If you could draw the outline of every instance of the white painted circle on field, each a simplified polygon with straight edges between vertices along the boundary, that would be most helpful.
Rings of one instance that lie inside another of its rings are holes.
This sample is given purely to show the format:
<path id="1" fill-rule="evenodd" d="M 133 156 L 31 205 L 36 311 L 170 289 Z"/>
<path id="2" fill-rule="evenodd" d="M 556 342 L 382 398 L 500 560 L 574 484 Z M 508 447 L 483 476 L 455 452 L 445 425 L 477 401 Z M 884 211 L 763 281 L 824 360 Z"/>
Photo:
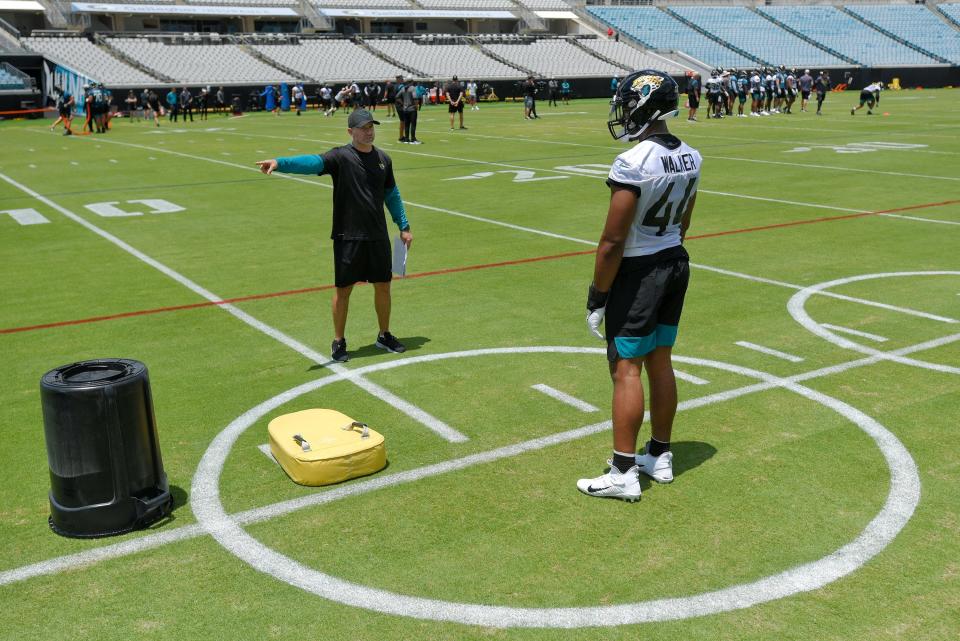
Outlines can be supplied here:
<path id="1" fill-rule="evenodd" d="M 191 504 L 198 521 L 224 548 L 259 571 L 324 598 L 344 604 L 395 615 L 500 628 L 525 627 L 560 628 L 601 627 L 690 618 L 748 607 L 822 587 L 853 572 L 884 549 L 909 521 L 920 499 L 920 482 L 915 463 L 903 444 L 878 422 L 844 402 L 790 381 L 748 368 L 710 360 L 673 356 L 678 362 L 714 368 L 758 379 L 771 387 L 781 387 L 828 407 L 851 421 L 875 441 L 890 470 L 890 488 L 882 509 L 853 541 L 825 557 L 752 582 L 695 595 L 606 606 L 550 608 L 513 607 L 453 602 L 405 595 L 356 584 L 310 568 L 262 544 L 246 532 L 224 509 L 219 494 L 219 480 L 226 458 L 239 436 L 260 418 L 293 399 L 334 382 L 402 366 L 465 357 L 540 353 L 605 354 L 604 348 L 554 347 L 491 348 L 422 356 L 383 362 L 318 379 L 288 390 L 245 412 L 216 436 L 202 458 L 192 484 Z"/>
<path id="2" fill-rule="evenodd" d="M 959 271 L 924 271 L 920 272 L 897 272 L 868 274 L 838 279 L 809 286 L 799 291 L 790 298 L 787 305 L 788 312 L 799 324 L 809 331 L 842 348 L 911 366 L 960 375 L 960 368 L 901 356 L 860 344 L 840 336 L 813 320 L 805 308 L 807 300 L 814 294 L 837 286 L 860 281 L 894 277 L 960 275 Z"/>

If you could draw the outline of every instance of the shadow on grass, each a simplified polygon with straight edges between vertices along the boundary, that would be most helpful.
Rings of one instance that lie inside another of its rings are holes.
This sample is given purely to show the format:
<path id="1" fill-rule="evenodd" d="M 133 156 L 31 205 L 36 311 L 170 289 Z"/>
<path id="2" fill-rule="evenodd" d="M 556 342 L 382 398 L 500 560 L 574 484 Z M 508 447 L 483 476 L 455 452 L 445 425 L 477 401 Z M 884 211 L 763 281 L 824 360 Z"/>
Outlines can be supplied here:
<path id="1" fill-rule="evenodd" d="M 369 358 L 387 353 L 384 349 L 377 348 L 373 342 L 364 345 L 356 349 L 350 348 L 350 341 L 348 337 L 348 352 L 351 362 L 360 359 Z M 429 338 L 421 336 L 407 337 L 400 336 L 396 337 L 406 346 L 406 353 L 416 351 L 422 348 L 426 344 L 430 342 Z M 312 371 L 325 368 L 329 364 L 316 364 L 309 367 L 307 371 Z"/>

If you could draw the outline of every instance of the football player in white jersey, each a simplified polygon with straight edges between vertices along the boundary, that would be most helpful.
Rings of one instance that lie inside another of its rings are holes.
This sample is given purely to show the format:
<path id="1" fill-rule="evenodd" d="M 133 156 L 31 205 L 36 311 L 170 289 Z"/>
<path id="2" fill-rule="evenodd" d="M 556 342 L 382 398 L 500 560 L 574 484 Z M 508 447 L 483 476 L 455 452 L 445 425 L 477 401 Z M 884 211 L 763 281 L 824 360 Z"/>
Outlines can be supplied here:
<path id="1" fill-rule="evenodd" d="M 883 88 L 883 82 L 873 82 L 861 90 L 859 100 L 859 104 L 856 108 L 851 108 L 851 115 L 854 115 L 856 111 L 867 105 L 867 114 L 872 116 L 872 110 L 875 105 L 879 103 L 880 96 L 880 92 Z"/>
<path id="2" fill-rule="evenodd" d="M 587 305 L 587 328 L 607 343 L 609 367 L 613 383 L 613 430 L 614 452 L 609 472 L 596 478 L 578 480 L 578 489 L 589 495 L 635 501 L 640 498 L 639 472 L 663 484 L 673 480 L 670 446 L 673 419 L 677 408 L 677 392 L 671 356 L 689 277 L 689 257 L 682 244 L 694 207 L 701 163 L 701 154 L 669 133 L 665 120 L 676 115 L 678 108 L 678 87 L 671 77 L 662 71 L 642 70 L 625 78 L 614 96 L 608 128 L 615 139 L 636 142 L 634 146 L 617 157 L 609 172 L 610 204 L 598 246 L 593 281 L 589 289 Z M 643 368 L 649 380 L 652 438 L 638 454 L 637 440 L 644 414 Z M 599 326 L 605 321 L 605 336 Z"/>

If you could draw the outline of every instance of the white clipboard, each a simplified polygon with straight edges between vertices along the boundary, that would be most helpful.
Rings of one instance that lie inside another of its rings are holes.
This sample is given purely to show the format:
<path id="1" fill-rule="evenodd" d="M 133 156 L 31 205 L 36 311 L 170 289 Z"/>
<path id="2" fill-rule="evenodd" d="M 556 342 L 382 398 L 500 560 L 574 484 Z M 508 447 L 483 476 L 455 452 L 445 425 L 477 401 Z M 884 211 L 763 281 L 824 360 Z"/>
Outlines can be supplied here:
<path id="1" fill-rule="evenodd" d="M 399 277 L 404 277 L 406 273 L 407 258 L 408 252 L 407 247 L 399 236 L 394 237 L 393 250 L 392 270 L 393 274 Z"/>

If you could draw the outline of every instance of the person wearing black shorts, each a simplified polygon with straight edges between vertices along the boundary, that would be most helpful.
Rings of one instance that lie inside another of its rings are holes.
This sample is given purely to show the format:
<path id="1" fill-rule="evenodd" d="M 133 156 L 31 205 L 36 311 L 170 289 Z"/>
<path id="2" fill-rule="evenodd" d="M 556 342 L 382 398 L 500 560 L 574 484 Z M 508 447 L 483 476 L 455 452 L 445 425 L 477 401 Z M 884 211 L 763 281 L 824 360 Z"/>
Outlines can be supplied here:
<path id="1" fill-rule="evenodd" d="M 63 91 L 57 101 L 58 118 L 50 128 L 50 132 L 54 131 L 57 125 L 62 122 L 65 130 L 63 135 L 67 136 L 72 135 L 71 125 L 72 119 L 72 114 L 75 103 L 74 96 L 68 91 Z"/>
<path id="2" fill-rule="evenodd" d="M 700 103 L 701 89 L 701 78 L 699 73 L 692 72 L 688 77 L 687 84 L 687 99 L 689 111 L 688 114 L 688 121 L 696 121 L 696 114 Z"/>
<path id="3" fill-rule="evenodd" d="M 359 109 L 349 115 L 347 130 L 351 137 L 351 144 L 334 148 L 321 155 L 309 155 L 263 160 L 256 163 L 264 174 L 275 172 L 315 175 L 330 175 L 333 180 L 333 219 L 332 232 L 335 266 L 335 291 L 332 304 L 335 337 L 331 346 L 332 359 L 340 363 L 349 360 L 345 335 L 349 299 L 355 284 L 364 281 L 373 284 L 375 308 L 380 331 L 375 343 L 375 347 L 396 353 L 405 352 L 405 346 L 390 333 L 392 261 L 390 241 L 383 210 L 385 204 L 399 230 L 402 242 L 408 249 L 413 238 L 393 172 L 391 159 L 387 154 L 373 146 L 375 135 L 374 125 L 380 125 L 366 109 Z"/>
<path id="4" fill-rule="evenodd" d="M 679 112 L 679 87 L 667 72 L 646 68 L 625 77 L 614 96 L 608 128 L 615 141 L 633 141 L 637 144 L 619 155 L 611 166 L 607 182 L 611 192 L 607 215 L 597 248 L 591 285 L 588 290 L 586 324 L 590 332 L 606 342 L 610 376 L 613 382 L 612 419 L 614 449 L 608 472 L 598 477 L 578 480 L 577 489 L 590 496 L 635 501 L 641 499 L 640 473 L 662 484 L 674 480 L 670 442 L 678 401 L 672 355 L 690 275 L 689 258 L 683 244 L 695 204 L 702 160 L 700 153 L 670 133 L 665 121 Z M 638 451 L 638 436 L 644 419 L 645 393 L 641 375 L 645 369 L 648 380 L 652 438 Z"/>
<path id="5" fill-rule="evenodd" d="M 450 121 L 450 130 L 454 131 L 454 114 L 459 114 L 459 126 L 460 130 L 467 129 L 464 125 L 463 115 L 464 111 L 464 93 L 462 84 L 459 81 L 457 76 L 453 76 L 452 81 L 445 86 L 444 90 L 448 103 L 448 110 Z"/>

